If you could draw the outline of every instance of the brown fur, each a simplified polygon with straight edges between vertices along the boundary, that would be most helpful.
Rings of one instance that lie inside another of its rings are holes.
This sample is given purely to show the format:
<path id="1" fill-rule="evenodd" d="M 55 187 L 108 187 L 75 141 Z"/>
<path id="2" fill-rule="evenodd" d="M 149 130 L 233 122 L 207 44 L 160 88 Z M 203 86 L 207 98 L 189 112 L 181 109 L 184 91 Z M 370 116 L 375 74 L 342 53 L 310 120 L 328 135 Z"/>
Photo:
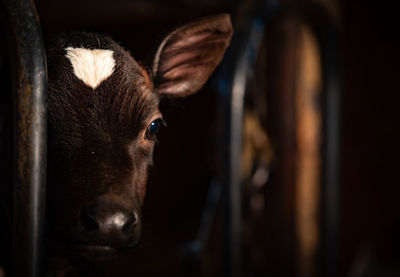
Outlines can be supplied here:
<path id="1" fill-rule="evenodd" d="M 153 71 L 156 82 L 154 83 L 145 68 L 137 62 L 128 52 L 107 36 L 91 33 L 76 33 L 61 35 L 50 44 L 48 53 L 49 77 L 49 154 L 50 158 L 49 171 L 49 234 L 57 249 L 61 245 L 67 249 L 81 244 L 110 246 L 114 248 L 123 248 L 135 246 L 140 236 L 140 210 L 144 200 L 148 171 L 153 162 L 152 157 L 155 139 L 147 135 L 148 125 L 161 116 L 159 108 L 159 93 L 170 93 L 177 96 L 194 93 L 204 84 L 220 60 L 230 40 L 232 33 L 229 15 L 217 15 L 183 27 L 170 34 L 160 46 L 156 59 L 155 66 L 158 70 Z M 67 47 L 112 50 L 116 65 L 113 74 L 94 89 L 86 85 L 74 75 L 72 65 L 65 56 Z M 134 213 L 138 217 L 130 232 L 123 233 L 119 230 L 101 230 L 101 221 L 113 211 L 116 215 L 120 211 L 127 215 Z M 87 225 L 94 224 L 93 220 L 98 220 L 100 230 L 89 230 Z M 87 215 L 87 219 L 82 219 L 82 213 L 89 209 Z M 176 72 L 171 76 L 171 70 Z M 86 226 L 84 220 L 89 220 Z"/>

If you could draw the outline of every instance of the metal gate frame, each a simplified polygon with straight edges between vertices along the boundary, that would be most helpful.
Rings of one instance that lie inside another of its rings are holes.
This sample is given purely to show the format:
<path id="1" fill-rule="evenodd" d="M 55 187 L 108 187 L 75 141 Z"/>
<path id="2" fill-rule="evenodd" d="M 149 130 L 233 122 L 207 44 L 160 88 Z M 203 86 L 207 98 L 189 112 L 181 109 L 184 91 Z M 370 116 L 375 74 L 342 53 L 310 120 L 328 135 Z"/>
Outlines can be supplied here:
<path id="1" fill-rule="evenodd" d="M 231 277 L 243 276 L 241 257 L 241 172 L 242 125 L 244 106 L 244 99 L 247 75 L 254 63 L 264 32 L 268 25 L 280 12 L 291 7 L 278 6 L 278 1 L 267 0 L 253 2 L 240 20 L 239 26 L 235 26 L 235 35 L 232 41 L 231 46 L 218 77 L 218 85 L 219 100 L 218 105 L 219 139 L 218 143 L 220 151 L 218 159 L 220 172 L 217 179 L 223 184 L 224 226 L 223 275 Z M 340 176 L 341 82 L 338 37 L 332 21 L 324 8 L 315 4 L 309 4 L 295 11 L 304 17 L 317 38 L 321 53 L 322 66 L 323 90 L 321 102 L 323 114 L 322 168 L 322 207 L 323 219 L 321 229 L 321 241 L 322 257 L 320 266 L 323 276 L 338 276 L 339 234 Z"/>
<path id="2" fill-rule="evenodd" d="M 1 7 L 5 15 L 5 23 L 8 34 L 8 42 L 13 78 L 14 135 L 14 183 L 12 241 L 12 276 L 27 276 L 31 277 L 44 276 L 44 237 L 46 190 L 47 144 L 47 109 L 46 105 L 47 91 L 47 74 L 45 50 L 38 16 L 33 1 L 25 0 L 2 0 Z"/>

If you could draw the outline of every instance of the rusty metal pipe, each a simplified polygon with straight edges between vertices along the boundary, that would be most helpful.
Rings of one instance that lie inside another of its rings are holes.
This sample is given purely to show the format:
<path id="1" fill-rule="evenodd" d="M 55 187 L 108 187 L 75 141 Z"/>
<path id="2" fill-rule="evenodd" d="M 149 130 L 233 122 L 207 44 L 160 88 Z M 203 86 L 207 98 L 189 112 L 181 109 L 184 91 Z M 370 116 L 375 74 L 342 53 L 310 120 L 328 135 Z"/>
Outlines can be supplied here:
<path id="1" fill-rule="evenodd" d="M 37 13 L 33 2 L 28 0 L 1 0 L 5 13 L 12 64 L 13 78 L 14 120 L 15 156 L 13 214 L 13 231 L 12 276 L 43 276 L 44 238 L 46 188 L 47 112 L 46 108 L 47 78 L 44 44 Z"/>
<path id="2" fill-rule="evenodd" d="M 320 275 L 329 277 L 339 276 L 339 272 L 340 220 L 341 150 L 341 114 L 342 110 L 341 98 L 342 92 L 341 59 L 338 33 L 331 14 L 322 6 L 314 3 L 303 7 L 305 11 L 305 15 L 313 29 L 317 37 L 320 49 L 322 65 L 323 89 L 322 101 L 323 120 L 322 124 L 323 128 L 322 155 L 322 182 L 321 205 L 322 214 L 321 225 L 322 232 L 321 251 L 321 270 Z"/>

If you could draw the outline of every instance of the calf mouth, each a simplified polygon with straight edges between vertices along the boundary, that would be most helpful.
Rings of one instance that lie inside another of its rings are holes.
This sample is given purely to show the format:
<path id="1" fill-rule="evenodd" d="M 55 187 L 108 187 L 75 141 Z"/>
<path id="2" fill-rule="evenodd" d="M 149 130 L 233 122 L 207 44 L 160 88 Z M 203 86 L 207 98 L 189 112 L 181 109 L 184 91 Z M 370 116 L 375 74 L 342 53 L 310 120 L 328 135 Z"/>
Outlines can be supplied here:
<path id="1" fill-rule="evenodd" d="M 95 245 L 81 244 L 77 244 L 68 248 L 68 255 L 76 259 L 89 261 L 94 262 L 99 262 L 111 260 L 117 258 L 125 249 L 119 249 L 104 245 Z"/>
<path id="2" fill-rule="evenodd" d="M 137 247 L 138 244 L 134 246 L 130 247 L 120 248 L 115 248 L 110 246 L 104 245 L 75 244 L 68 247 L 66 250 L 67 257 L 72 260 L 78 260 L 86 262 L 90 262 L 94 263 L 110 261 L 116 259 L 121 255 Z"/>
<path id="3" fill-rule="evenodd" d="M 108 261 L 113 260 L 119 257 L 120 255 L 138 247 L 141 241 L 142 240 L 138 240 L 138 242 L 133 245 L 120 248 L 113 247 L 108 245 L 94 244 L 90 244 L 86 242 L 82 241 L 71 242 L 66 244 L 61 244 L 54 241 L 48 241 L 48 248 L 50 256 L 62 256 L 72 261 L 78 261 L 95 263 Z"/>

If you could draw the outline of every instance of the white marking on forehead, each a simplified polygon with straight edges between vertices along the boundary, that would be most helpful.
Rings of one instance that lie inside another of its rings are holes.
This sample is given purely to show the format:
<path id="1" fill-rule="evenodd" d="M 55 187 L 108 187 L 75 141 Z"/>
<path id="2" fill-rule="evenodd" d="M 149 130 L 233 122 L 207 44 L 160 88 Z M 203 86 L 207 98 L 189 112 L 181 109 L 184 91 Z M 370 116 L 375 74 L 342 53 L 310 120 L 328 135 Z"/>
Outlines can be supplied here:
<path id="1" fill-rule="evenodd" d="M 77 48 L 69 47 L 65 49 L 67 51 L 66 58 L 72 63 L 73 71 L 77 78 L 83 81 L 87 85 L 95 89 L 99 84 L 105 80 L 113 73 L 115 65 L 115 61 L 113 57 L 113 50 L 95 49 Z"/>

